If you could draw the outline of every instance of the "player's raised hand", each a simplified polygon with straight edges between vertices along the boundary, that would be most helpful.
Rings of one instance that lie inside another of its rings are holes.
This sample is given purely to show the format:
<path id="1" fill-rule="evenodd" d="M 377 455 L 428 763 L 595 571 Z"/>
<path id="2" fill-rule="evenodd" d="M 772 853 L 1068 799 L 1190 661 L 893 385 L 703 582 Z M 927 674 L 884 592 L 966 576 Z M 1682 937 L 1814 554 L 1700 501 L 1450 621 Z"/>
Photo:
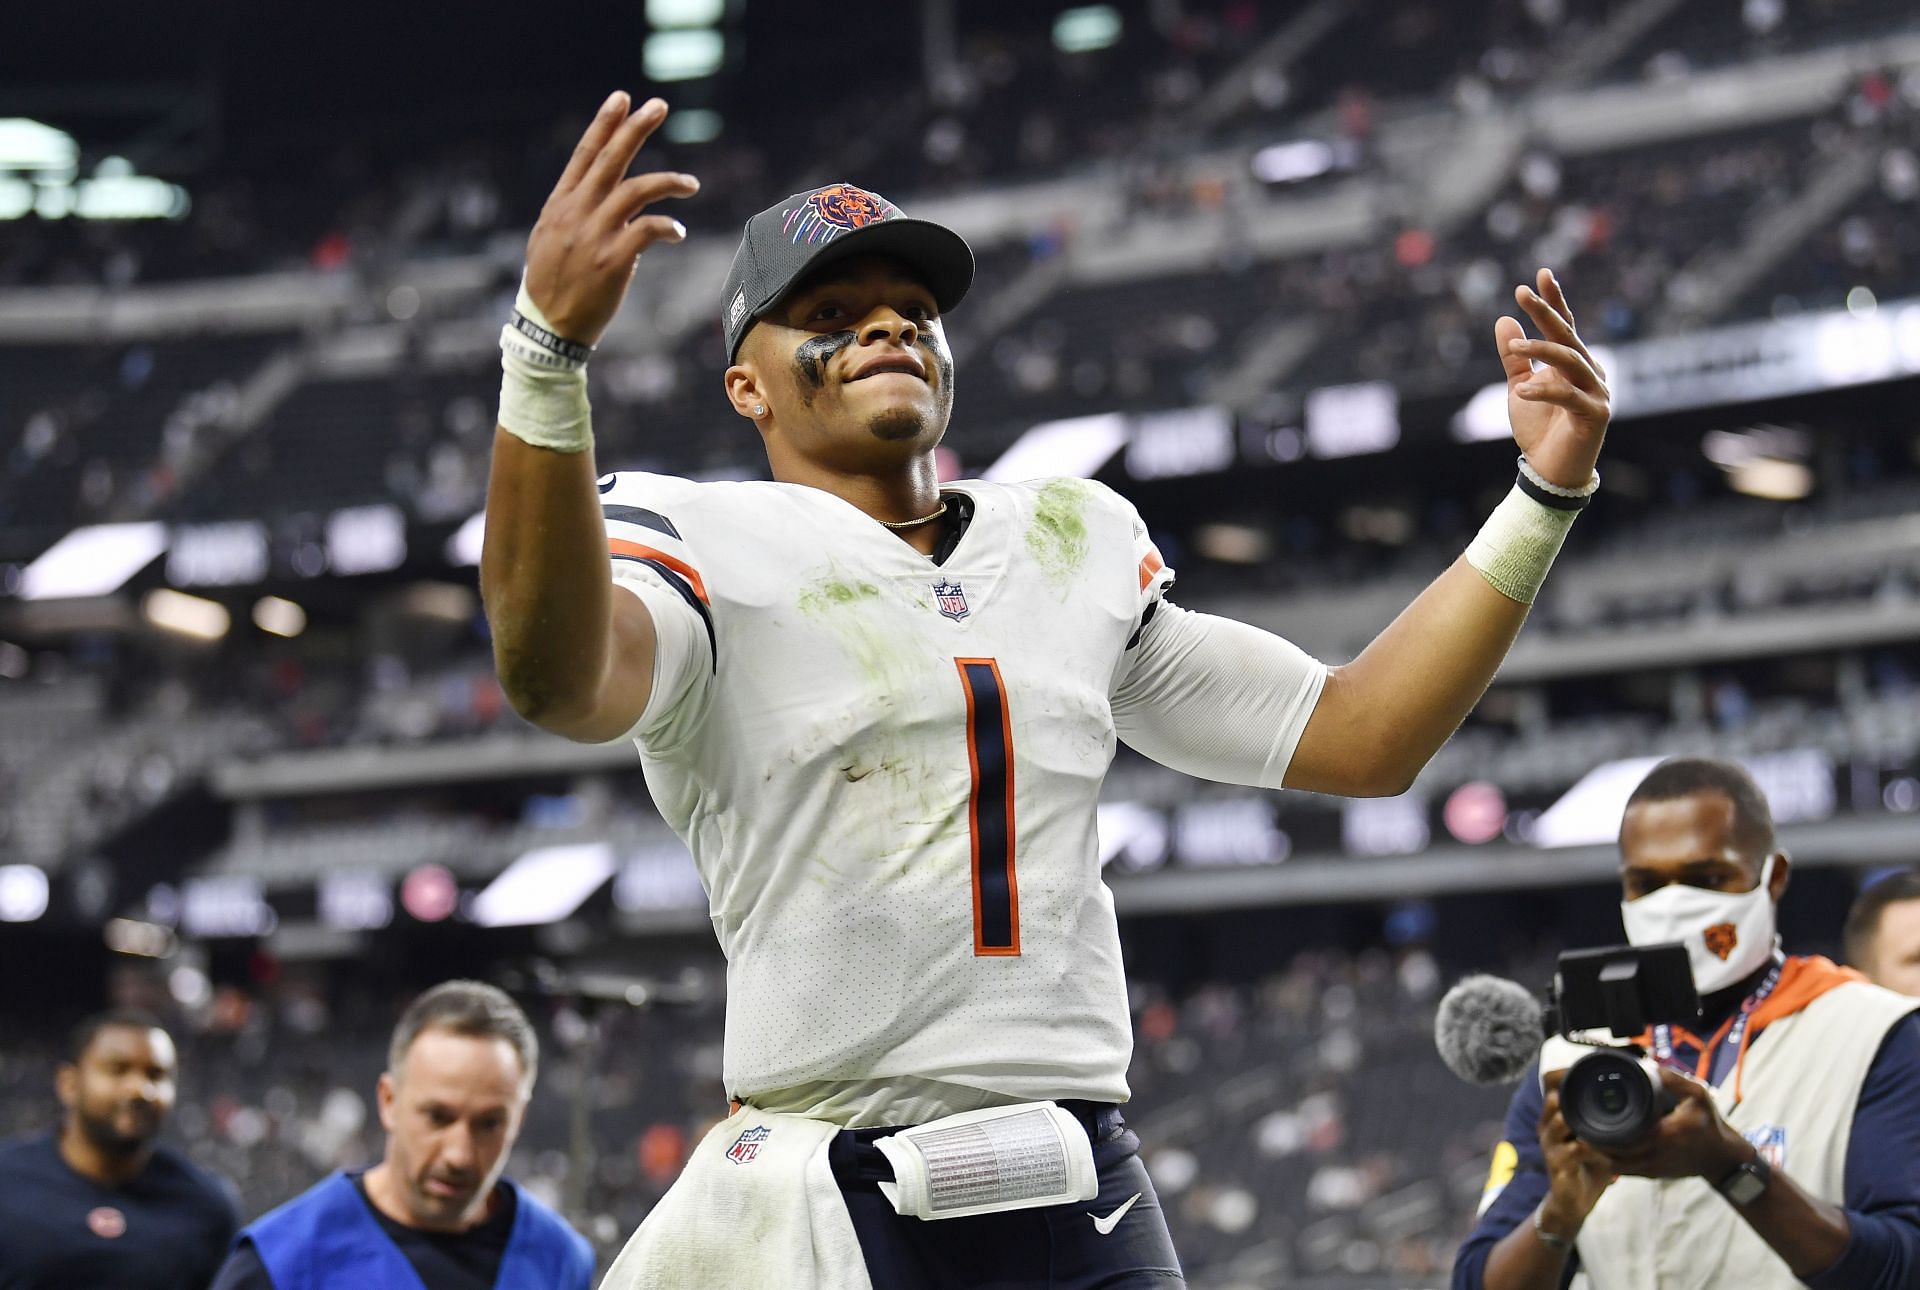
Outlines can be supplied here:
<path id="1" fill-rule="evenodd" d="M 699 190 L 699 182 L 691 175 L 666 171 L 626 176 L 639 148 L 668 115 L 666 102 L 654 97 L 632 110 L 628 93 L 618 90 L 605 101 L 584 134 L 531 232 L 527 252 L 527 292 L 560 336 L 589 345 L 597 343 L 617 311 L 629 285 L 640 253 L 656 242 L 679 242 L 685 238 L 685 227 L 669 216 L 643 214 L 649 205 L 666 198 L 686 198 Z"/>
<path id="2" fill-rule="evenodd" d="M 1535 470 L 1550 482 L 1571 489 L 1583 488 L 1591 477 L 1610 417 L 1610 399 L 1604 372 L 1576 331 L 1573 314 L 1552 271 L 1540 268 L 1535 287 L 1517 286 L 1515 299 L 1538 328 L 1539 339 L 1529 339 L 1519 320 L 1505 315 L 1496 322 L 1495 335 L 1507 381 L 1509 418 L 1517 444 Z"/>

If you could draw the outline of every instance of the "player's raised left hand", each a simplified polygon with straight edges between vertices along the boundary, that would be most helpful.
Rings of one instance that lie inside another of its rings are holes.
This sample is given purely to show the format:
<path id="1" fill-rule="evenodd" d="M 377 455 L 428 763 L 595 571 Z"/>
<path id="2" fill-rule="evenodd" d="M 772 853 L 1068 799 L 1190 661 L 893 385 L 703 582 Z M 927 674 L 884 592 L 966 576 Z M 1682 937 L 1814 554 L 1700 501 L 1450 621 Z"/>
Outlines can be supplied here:
<path id="1" fill-rule="evenodd" d="M 1583 488 L 1590 480 L 1610 417 L 1610 397 L 1603 370 L 1578 335 L 1571 309 L 1557 280 L 1549 269 L 1539 269 L 1535 287 L 1517 286 L 1515 300 L 1535 324 L 1540 338 L 1529 338 L 1519 320 L 1505 315 L 1496 322 L 1495 333 L 1508 387 L 1508 413 L 1515 440 L 1532 467 L 1553 484 L 1572 489 Z"/>

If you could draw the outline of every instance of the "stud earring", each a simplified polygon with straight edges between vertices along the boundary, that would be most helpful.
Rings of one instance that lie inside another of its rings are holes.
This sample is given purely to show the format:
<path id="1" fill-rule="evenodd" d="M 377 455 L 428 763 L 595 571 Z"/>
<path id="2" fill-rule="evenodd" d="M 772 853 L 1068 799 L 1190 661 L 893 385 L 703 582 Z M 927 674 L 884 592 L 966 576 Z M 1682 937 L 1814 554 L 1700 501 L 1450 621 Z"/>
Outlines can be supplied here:
<path id="1" fill-rule="evenodd" d="M 754 410 L 754 416 L 762 416 L 766 414 L 766 409 L 764 405 L 755 405 Z"/>

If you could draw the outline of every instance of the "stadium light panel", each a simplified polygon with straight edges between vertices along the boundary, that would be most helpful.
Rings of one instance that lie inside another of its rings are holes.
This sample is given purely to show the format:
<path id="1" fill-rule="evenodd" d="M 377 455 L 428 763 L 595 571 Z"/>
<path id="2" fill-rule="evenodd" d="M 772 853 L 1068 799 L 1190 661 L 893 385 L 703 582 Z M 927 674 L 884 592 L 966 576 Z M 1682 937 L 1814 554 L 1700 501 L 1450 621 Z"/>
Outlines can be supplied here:
<path id="1" fill-rule="evenodd" d="M 255 520 L 181 526 L 174 528 L 167 551 L 166 578 L 175 587 L 244 585 L 264 581 L 270 569 L 269 542 L 265 526 Z"/>
<path id="2" fill-rule="evenodd" d="M 722 133 L 724 122 L 720 114 L 709 109 L 675 109 L 661 127 L 664 138 L 670 142 L 684 144 L 698 144 L 712 141 Z"/>
<path id="3" fill-rule="evenodd" d="M 1298 182 L 1325 174 L 1335 166 L 1335 152 L 1331 145 L 1321 140 L 1303 140 L 1267 146 L 1255 153 L 1250 164 L 1251 172 L 1256 180 L 1270 184 Z"/>
<path id="4" fill-rule="evenodd" d="M 648 36 L 643 47 L 643 68 L 648 79 L 657 82 L 672 82 L 698 79 L 709 76 L 719 70 L 724 60 L 725 40 L 720 32 L 708 29 L 658 31 Z"/>
<path id="5" fill-rule="evenodd" d="M 46 913 L 50 902 L 50 885 L 46 872 L 31 864 L 0 865 L 0 922 L 23 923 L 37 920 Z"/>
<path id="6" fill-rule="evenodd" d="M 153 177 L 131 175 L 99 177 L 81 181 L 73 187 L 74 199 L 70 210 L 85 220 L 183 219 L 191 210 L 191 200 L 184 188 Z"/>
<path id="7" fill-rule="evenodd" d="M 28 566 L 22 577 L 20 596 L 28 601 L 106 595 L 118 590 L 133 576 L 163 552 L 167 545 L 166 527 L 157 521 L 87 526 L 67 534 Z"/>
<path id="8" fill-rule="evenodd" d="M 983 472 L 981 478 L 991 481 L 1020 480 L 1053 476 L 1091 477 L 1127 442 L 1131 432 L 1128 420 L 1123 414 L 1106 413 L 1041 423 L 1024 432 L 1003 455 Z"/>
<path id="9" fill-rule="evenodd" d="M 54 127 L 26 118 L 0 118 L 0 170 L 39 172 L 70 172 L 76 167 L 79 154 L 78 144 L 71 135 Z"/>
<path id="10" fill-rule="evenodd" d="M 725 0 L 646 0 L 645 13 L 649 25 L 657 29 L 710 27 L 719 23 L 724 16 Z"/>
<path id="11" fill-rule="evenodd" d="M 621 860 L 611 895 L 616 908 L 627 913 L 655 910 L 705 909 L 707 903 L 705 890 L 692 857 L 677 840 L 642 847 Z"/>
<path id="12" fill-rule="evenodd" d="M 188 936 L 206 938 L 255 937 L 269 935 L 278 925 L 277 914 L 265 898 L 263 882 L 255 877 L 235 873 L 186 879 L 180 889 L 181 929 Z"/>
<path id="13" fill-rule="evenodd" d="M 287 638 L 298 637 L 307 627 L 307 614 L 297 603 L 277 596 L 267 596 L 256 602 L 252 611 L 252 619 L 260 629 L 271 634 Z"/>
<path id="14" fill-rule="evenodd" d="M 171 929 L 157 923 L 125 918 L 116 918 L 109 921 L 103 929 L 103 941 L 110 951 L 137 957 L 168 958 L 177 949 L 177 937 Z"/>
<path id="15" fill-rule="evenodd" d="M 1229 468 L 1235 460 L 1236 444 L 1232 414 L 1220 407 L 1204 406 L 1177 410 L 1140 414 L 1131 421 L 1124 466 L 1129 476 L 1141 480 L 1183 477 L 1217 472 Z"/>
<path id="16" fill-rule="evenodd" d="M 483 510 L 464 521 L 445 544 L 444 553 L 449 562 L 458 567 L 474 567 L 480 564 L 483 544 L 485 514 Z"/>
<path id="17" fill-rule="evenodd" d="M 1052 36 L 1056 48 L 1065 53 L 1089 52 L 1109 47 L 1117 43 L 1122 33 L 1123 23 L 1120 13 L 1110 5 L 1094 5 L 1065 10 L 1055 19 Z"/>
<path id="18" fill-rule="evenodd" d="M 1199 527 L 1193 534 L 1193 544 L 1196 551 L 1206 558 L 1227 563 L 1257 564 L 1267 559 L 1271 550 L 1271 539 L 1266 531 L 1250 525 L 1231 523 L 1209 523 Z"/>
<path id="19" fill-rule="evenodd" d="M 201 640 L 215 641 L 224 637 L 231 628 L 231 616 L 225 607 L 214 601 L 166 588 L 151 591 L 143 602 L 143 614 L 149 623 L 160 629 Z"/>
<path id="20" fill-rule="evenodd" d="M 1762 457 L 1742 464 L 1728 471 L 1728 482 L 1734 490 L 1746 495 L 1767 500 L 1790 501 L 1803 499 L 1813 491 L 1815 481 L 1813 471 L 1805 463 Z"/>
<path id="21" fill-rule="evenodd" d="M 406 560 L 407 550 L 404 516 L 397 506 L 379 504 L 344 509 L 330 514 L 325 521 L 325 537 L 328 568 L 337 575 L 346 575 L 385 572 L 400 566 Z"/>
<path id="22" fill-rule="evenodd" d="M 0 177 L 0 220 L 11 220 L 21 218 L 34 208 L 36 195 L 35 186 L 25 181 L 16 179 Z"/>
<path id="23" fill-rule="evenodd" d="M 1386 451 L 1396 446 L 1400 439 L 1397 391 L 1391 382 L 1375 381 L 1314 389 L 1306 396 L 1304 408 L 1308 451 L 1318 458 L 1334 458 Z"/>
<path id="24" fill-rule="evenodd" d="M 554 846 L 535 849 L 520 856 L 475 898 L 472 915 L 477 926 L 496 927 L 551 924 L 571 916 L 590 895 L 613 876 L 616 867 L 612 847 L 605 842 Z"/>

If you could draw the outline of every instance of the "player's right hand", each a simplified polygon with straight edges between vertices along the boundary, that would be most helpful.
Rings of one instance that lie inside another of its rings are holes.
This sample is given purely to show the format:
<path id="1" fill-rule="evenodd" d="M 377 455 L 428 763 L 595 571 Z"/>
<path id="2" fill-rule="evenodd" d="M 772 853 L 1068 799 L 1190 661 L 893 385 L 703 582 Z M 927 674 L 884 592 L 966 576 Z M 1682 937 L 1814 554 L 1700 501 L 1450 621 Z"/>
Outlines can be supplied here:
<path id="1" fill-rule="evenodd" d="M 1541 1212 L 1541 1221 L 1548 1231 L 1572 1239 L 1617 1175 L 1604 1155 L 1574 1136 L 1561 1113 L 1560 1086 L 1566 1071 L 1554 1071 L 1544 1077 L 1545 1099 L 1537 1131 L 1548 1171 L 1550 1190 Z"/>
<path id="2" fill-rule="evenodd" d="M 650 204 L 669 197 L 686 198 L 699 191 L 699 181 L 689 173 L 656 172 L 624 177 L 638 150 L 668 114 L 666 102 L 654 97 L 631 111 L 629 94 L 618 90 L 607 99 L 584 134 L 532 230 L 527 247 L 527 290 L 554 330 L 564 338 L 590 345 L 597 343 L 617 311 L 629 285 L 640 253 L 657 241 L 678 242 L 685 238 L 685 227 L 668 216 L 642 214 Z"/>

